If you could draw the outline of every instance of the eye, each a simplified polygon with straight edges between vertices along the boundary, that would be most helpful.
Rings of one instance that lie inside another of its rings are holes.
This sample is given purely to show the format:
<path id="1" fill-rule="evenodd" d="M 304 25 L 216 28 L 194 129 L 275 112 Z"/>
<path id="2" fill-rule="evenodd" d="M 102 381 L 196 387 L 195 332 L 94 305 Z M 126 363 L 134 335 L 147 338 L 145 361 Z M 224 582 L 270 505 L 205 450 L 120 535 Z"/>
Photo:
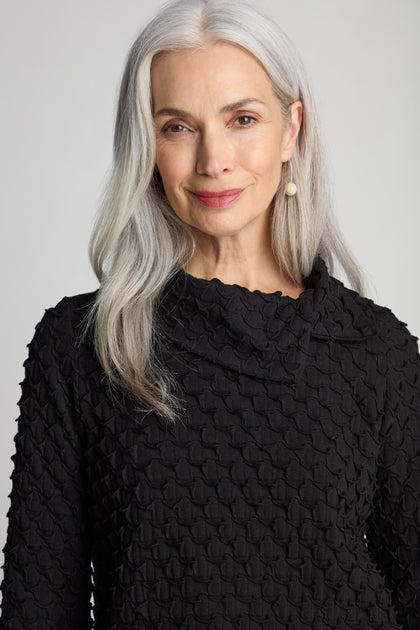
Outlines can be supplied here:
<path id="1" fill-rule="evenodd" d="M 187 128 L 180 124 L 171 124 L 164 128 L 163 131 L 165 133 L 173 133 L 177 134 L 178 133 L 182 133 L 183 131 L 187 131 Z"/>
<path id="2" fill-rule="evenodd" d="M 256 122 L 256 118 L 248 115 L 242 115 L 237 117 L 234 123 L 236 126 L 243 127 L 247 127 L 251 126 Z"/>

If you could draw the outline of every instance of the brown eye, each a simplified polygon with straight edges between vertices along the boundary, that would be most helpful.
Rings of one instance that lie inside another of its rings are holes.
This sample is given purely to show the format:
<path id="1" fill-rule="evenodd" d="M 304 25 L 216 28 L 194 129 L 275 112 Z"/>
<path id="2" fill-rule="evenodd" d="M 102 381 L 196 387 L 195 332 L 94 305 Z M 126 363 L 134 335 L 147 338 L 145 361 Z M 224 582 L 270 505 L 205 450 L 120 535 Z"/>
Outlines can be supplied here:
<path id="1" fill-rule="evenodd" d="M 170 125 L 164 129 L 164 132 L 175 133 L 179 133 L 185 131 L 186 129 L 187 128 L 180 124 L 172 124 L 174 125 Z"/>
<path id="2" fill-rule="evenodd" d="M 250 126 L 257 120 L 253 116 L 242 115 L 237 118 L 235 122 L 237 126 L 245 127 Z"/>

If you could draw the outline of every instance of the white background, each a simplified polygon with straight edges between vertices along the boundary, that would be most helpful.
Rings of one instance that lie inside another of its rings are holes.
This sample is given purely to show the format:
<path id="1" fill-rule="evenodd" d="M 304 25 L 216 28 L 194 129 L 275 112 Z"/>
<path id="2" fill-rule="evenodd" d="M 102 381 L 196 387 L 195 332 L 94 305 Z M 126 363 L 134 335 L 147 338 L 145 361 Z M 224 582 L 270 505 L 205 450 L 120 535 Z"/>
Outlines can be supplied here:
<path id="1" fill-rule="evenodd" d="M 0 454 L 0 546 L 5 542 L 9 491 L 17 408 L 27 344 L 45 308 L 54 305 L 62 296 L 93 290 L 98 286 L 87 259 L 87 242 L 111 156 L 112 136 L 117 90 L 126 54 L 139 29 L 162 3 L 139 0 L 75 0 L 64 2 L 53 0 L 2 0 L 0 9 L 1 85 L 0 117 L 1 203 L 2 221 L 0 250 L 2 275 L 1 337 Z M 389 307 L 420 336 L 420 304 L 418 282 L 419 203 L 420 89 L 419 75 L 420 59 L 420 3 L 416 0 L 259 0 L 258 7 L 274 17 L 295 42 L 302 54 L 316 93 L 328 149 L 335 192 L 335 209 L 344 232 L 371 284 L 370 297 Z"/>

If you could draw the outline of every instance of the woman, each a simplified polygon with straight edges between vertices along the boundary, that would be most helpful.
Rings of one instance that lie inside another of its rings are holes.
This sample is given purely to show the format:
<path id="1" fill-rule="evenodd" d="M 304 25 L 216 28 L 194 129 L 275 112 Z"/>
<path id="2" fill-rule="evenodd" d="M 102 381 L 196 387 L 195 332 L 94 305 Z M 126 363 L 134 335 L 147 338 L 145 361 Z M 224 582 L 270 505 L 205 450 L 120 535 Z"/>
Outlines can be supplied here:
<path id="1" fill-rule="evenodd" d="M 323 158 L 313 102 L 297 52 L 280 30 L 250 7 L 213 0 L 184 0 L 167 6 L 144 30 L 132 47 L 122 82 L 115 134 L 115 164 L 91 246 L 92 261 L 101 284 L 98 293 L 66 298 L 44 316 L 31 343 L 21 403 L 3 587 L 3 628 L 91 628 L 90 596 L 93 588 L 95 627 L 101 630 L 142 628 L 409 629 L 419 628 L 419 373 L 416 341 L 390 312 L 345 287 L 330 275 L 334 258 L 341 263 L 354 287 L 361 292 L 361 277 L 337 229 L 329 208 Z"/>

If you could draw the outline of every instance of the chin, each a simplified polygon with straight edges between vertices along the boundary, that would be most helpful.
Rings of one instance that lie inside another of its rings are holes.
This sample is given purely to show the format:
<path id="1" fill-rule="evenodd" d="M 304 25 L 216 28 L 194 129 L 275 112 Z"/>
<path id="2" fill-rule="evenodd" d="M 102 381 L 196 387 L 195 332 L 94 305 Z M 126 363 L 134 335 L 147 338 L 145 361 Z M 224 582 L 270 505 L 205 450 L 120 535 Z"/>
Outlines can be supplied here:
<path id="1" fill-rule="evenodd" d="M 215 222 L 210 221 L 203 224 L 195 223 L 192 227 L 197 231 L 204 235 L 212 237 L 230 237 L 238 235 L 247 225 L 241 222 L 233 221 L 220 220 Z"/>

